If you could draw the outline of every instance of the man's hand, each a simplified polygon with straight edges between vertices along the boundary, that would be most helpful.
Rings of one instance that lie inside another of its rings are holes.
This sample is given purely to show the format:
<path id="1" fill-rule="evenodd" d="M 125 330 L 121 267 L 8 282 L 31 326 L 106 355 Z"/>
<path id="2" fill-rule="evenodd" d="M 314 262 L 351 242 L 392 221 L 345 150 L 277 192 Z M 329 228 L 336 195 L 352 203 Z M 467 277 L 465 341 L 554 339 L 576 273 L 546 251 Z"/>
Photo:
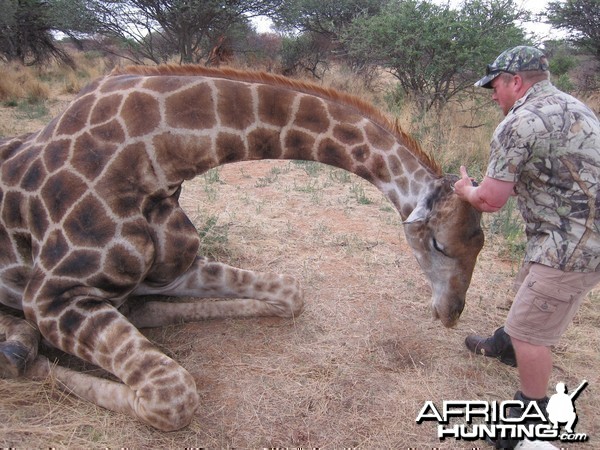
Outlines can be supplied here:
<path id="1" fill-rule="evenodd" d="M 470 189 L 474 187 L 473 184 L 474 178 L 470 177 L 469 176 L 465 167 L 466 166 L 460 166 L 460 172 L 461 178 L 455 183 L 454 188 L 455 192 L 458 196 L 464 200 L 468 201 L 468 193 Z"/>
<path id="2" fill-rule="evenodd" d="M 480 211 L 485 212 L 495 212 L 502 208 L 509 198 L 514 192 L 514 187 L 515 183 L 511 182 L 494 179 L 486 176 L 479 186 L 473 186 L 473 178 L 470 178 L 465 167 L 461 165 L 460 170 L 461 178 L 454 184 L 455 193 L 462 199 L 468 202 L 474 207 Z"/>

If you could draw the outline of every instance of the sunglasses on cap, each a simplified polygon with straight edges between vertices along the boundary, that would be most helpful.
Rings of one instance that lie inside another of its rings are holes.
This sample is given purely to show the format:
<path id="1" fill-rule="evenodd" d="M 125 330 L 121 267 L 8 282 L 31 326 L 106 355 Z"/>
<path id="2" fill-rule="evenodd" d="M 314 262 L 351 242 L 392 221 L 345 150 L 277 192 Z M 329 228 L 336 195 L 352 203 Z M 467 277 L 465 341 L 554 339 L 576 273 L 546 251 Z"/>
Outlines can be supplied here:
<path id="1" fill-rule="evenodd" d="M 486 75 L 495 74 L 495 73 L 504 72 L 508 73 L 512 75 L 516 75 L 516 72 L 505 69 L 502 69 L 497 67 L 492 63 L 493 64 L 488 64 L 486 67 Z M 517 53 L 514 53 L 510 61 L 505 67 L 511 67 L 511 66 L 517 57 Z"/>
<path id="2" fill-rule="evenodd" d="M 503 72 L 508 73 L 512 75 L 516 75 L 516 72 L 504 69 L 500 69 L 496 67 L 492 64 L 488 64 L 486 67 L 486 75 L 495 74 L 501 72 Z"/>

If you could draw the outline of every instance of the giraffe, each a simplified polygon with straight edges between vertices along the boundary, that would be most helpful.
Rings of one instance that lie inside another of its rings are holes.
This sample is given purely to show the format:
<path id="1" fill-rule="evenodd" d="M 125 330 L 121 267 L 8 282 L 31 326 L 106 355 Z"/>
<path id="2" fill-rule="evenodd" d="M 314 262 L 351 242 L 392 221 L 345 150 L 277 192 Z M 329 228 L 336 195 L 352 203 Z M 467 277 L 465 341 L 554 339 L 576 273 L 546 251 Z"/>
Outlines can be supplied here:
<path id="1" fill-rule="evenodd" d="M 432 287 L 432 315 L 450 328 L 460 317 L 477 256 L 484 242 L 479 213 L 452 192 L 454 177 L 442 175 L 439 165 L 408 135 L 372 106 L 356 98 L 326 88 L 265 73 L 194 67 L 161 66 L 156 68 L 134 67 L 118 70 L 84 88 L 66 110 L 38 132 L 0 141 L 0 303 L 0 375 L 44 379 L 49 376 L 65 389 L 97 405 L 129 415 L 161 431 L 177 430 L 189 424 L 199 403 L 195 382 L 190 373 L 150 343 L 138 329 L 219 317 L 298 316 L 303 310 L 303 290 L 293 277 L 236 268 L 198 256 L 199 236 L 177 201 L 184 182 L 213 167 L 242 160 L 291 159 L 318 161 L 350 171 L 376 185 L 396 208 L 403 220 L 404 233 Z M 41 340 L 104 369 L 120 381 L 98 378 L 52 364 L 36 351 Z M 126 300 L 149 294 L 189 298 L 181 302 Z"/>

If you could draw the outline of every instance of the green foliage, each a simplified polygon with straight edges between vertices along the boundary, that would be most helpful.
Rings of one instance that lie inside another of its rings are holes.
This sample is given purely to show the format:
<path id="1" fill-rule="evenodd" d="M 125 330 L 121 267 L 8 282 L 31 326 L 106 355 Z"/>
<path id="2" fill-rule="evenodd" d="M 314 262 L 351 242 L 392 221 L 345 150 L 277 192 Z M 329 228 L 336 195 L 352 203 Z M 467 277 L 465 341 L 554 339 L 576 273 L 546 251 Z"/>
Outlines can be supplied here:
<path id="1" fill-rule="evenodd" d="M 577 61 L 573 55 L 573 49 L 569 46 L 563 44 L 559 44 L 551 51 L 551 55 L 549 59 L 549 69 L 552 75 L 552 80 L 556 87 L 565 92 L 574 92 L 576 88 L 568 73 L 577 66 Z"/>
<path id="2" fill-rule="evenodd" d="M 53 58 L 72 66 L 73 62 L 67 53 L 56 46 L 51 32 L 57 28 L 53 11 L 52 2 L 37 0 L 0 0 L 0 56 L 7 60 L 16 60 L 29 65 L 42 64 Z"/>
<path id="3" fill-rule="evenodd" d="M 451 97 L 470 87 L 481 72 L 481 67 L 492 60 L 504 49 L 525 42 L 523 31 L 514 24 L 516 20 L 526 18 L 528 13 L 519 9 L 513 0 L 466 0 L 460 9 L 452 9 L 449 4 L 439 5 L 429 1 L 411 0 L 391 0 L 378 15 L 358 17 L 347 29 L 342 38 L 350 59 L 366 61 L 370 64 L 384 67 L 397 78 L 402 90 L 425 109 L 445 104 Z"/>
<path id="4" fill-rule="evenodd" d="M 215 259 L 217 259 L 221 256 L 225 255 L 229 256 L 228 245 L 228 225 L 219 226 L 218 223 L 219 217 L 216 215 L 208 215 L 203 224 L 201 224 L 197 227 L 200 240 L 199 254 L 205 256 Z"/>
<path id="5" fill-rule="evenodd" d="M 515 198 L 510 198 L 503 208 L 495 214 L 491 215 L 491 221 L 489 227 L 490 234 L 502 236 L 504 240 L 504 244 L 501 251 L 501 255 L 516 263 L 523 259 L 525 251 L 526 243 L 526 239 L 524 231 L 524 223 L 518 210 Z"/>
<path id="6" fill-rule="evenodd" d="M 386 107 L 392 114 L 399 115 L 401 111 L 407 100 L 407 94 L 400 84 L 396 84 L 392 88 L 387 90 L 384 94 L 384 100 Z"/>
<path id="7" fill-rule="evenodd" d="M 297 166 L 301 167 L 310 177 L 315 177 L 319 176 L 322 171 L 323 171 L 325 166 L 321 163 L 314 161 L 295 160 L 291 162 Z"/>
<path id="8" fill-rule="evenodd" d="M 314 33 L 306 33 L 296 36 L 284 37 L 282 41 L 281 58 L 282 72 L 286 75 L 301 75 L 308 72 L 314 78 L 321 79 L 328 68 L 329 41 L 318 34 Z"/>
<path id="9" fill-rule="evenodd" d="M 118 37 L 119 41 L 129 43 L 129 47 L 122 53 L 139 63 L 147 59 L 156 63 L 165 62 L 172 54 L 179 54 L 181 63 L 196 63 L 206 60 L 212 49 L 224 38 L 230 38 L 233 42 L 244 38 L 239 36 L 240 29 L 244 29 L 246 33 L 250 32 L 249 17 L 269 13 L 281 0 L 98 0 L 89 0 L 89 9 L 94 12 L 101 33 L 108 36 Z"/>
<path id="10" fill-rule="evenodd" d="M 353 195 L 358 204 L 366 205 L 374 203 L 367 195 L 361 183 L 353 183 L 350 187 L 350 191 Z"/>
<path id="11" fill-rule="evenodd" d="M 16 117 L 23 120 L 32 120 L 45 118 L 48 115 L 49 111 L 44 102 L 37 99 L 29 99 L 25 101 L 17 102 L 16 106 L 17 108 L 17 112 Z"/>
<path id="12" fill-rule="evenodd" d="M 557 77 L 553 77 L 553 83 L 556 87 L 562 91 L 569 93 L 573 92 L 577 89 L 575 85 L 567 73 L 564 73 Z"/>
<path id="13" fill-rule="evenodd" d="M 551 73 L 556 76 L 560 76 L 567 73 L 577 65 L 575 58 L 570 55 L 564 53 L 560 53 L 552 56 L 549 61 L 549 68 Z"/>
<path id="14" fill-rule="evenodd" d="M 88 2 L 85 0 L 48 0 L 48 16 L 53 30 L 58 31 L 74 38 L 80 35 L 89 34 L 96 32 L 98 28 L 96 19 L 93 13 L 88 7 Z"/>
<path id="15" fill-rule="evenodd" d="M 571 0 L 567 1 L 554 1 L 549 3 L 546 10 L 546 16 L 549 23 L 558 28 L 565 30 L 569 33 L 570 39 L 593 54 L 596 58 L 600 60 L 600 0 Z"/>
<path id="16" fill-rule="evenodd" d="M 293 0 L 291 1 L 282 1 L 279 7 L 273 12 L 268 14 L 273 20 L 277 29 L 287 34 L 287 39 L 284 43 L 282 54 L 283 74 L 290 75 L 308 71 L 314 78 L 320 79 L 326 70 L 330 60 L 346 54 L 343 41 L 340 37 L 357 16 L 371 16 L 379 12 L 383 6 L 389 0 Z M 357 71 L 365 69 L 363 64 L 353 62 L 352 67 Z"/>
<path id="17" fill-rule="evenodd" d="M 359 15 L 375 15 L 387 1 L 384 0 L 297 0 L 293 1 L 283 1 L 277 9 L 270 14 L 279 30 L 309 32 L 328 35 L 333 38 L 338 37 L 343 30 Z"/>

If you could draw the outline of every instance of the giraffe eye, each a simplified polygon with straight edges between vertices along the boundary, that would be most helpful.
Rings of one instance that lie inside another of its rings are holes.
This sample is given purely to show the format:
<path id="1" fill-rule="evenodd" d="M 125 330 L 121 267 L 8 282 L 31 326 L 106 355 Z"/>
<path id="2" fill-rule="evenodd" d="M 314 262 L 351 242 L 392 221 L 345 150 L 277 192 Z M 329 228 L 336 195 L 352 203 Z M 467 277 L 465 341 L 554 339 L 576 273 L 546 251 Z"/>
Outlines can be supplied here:
<path id="1" fill-rule="evenodd" d="M 447 256 L 442 245 L 434 238 L 432 238 L 432 244 L 434 249 L 439 252 Z"/>

